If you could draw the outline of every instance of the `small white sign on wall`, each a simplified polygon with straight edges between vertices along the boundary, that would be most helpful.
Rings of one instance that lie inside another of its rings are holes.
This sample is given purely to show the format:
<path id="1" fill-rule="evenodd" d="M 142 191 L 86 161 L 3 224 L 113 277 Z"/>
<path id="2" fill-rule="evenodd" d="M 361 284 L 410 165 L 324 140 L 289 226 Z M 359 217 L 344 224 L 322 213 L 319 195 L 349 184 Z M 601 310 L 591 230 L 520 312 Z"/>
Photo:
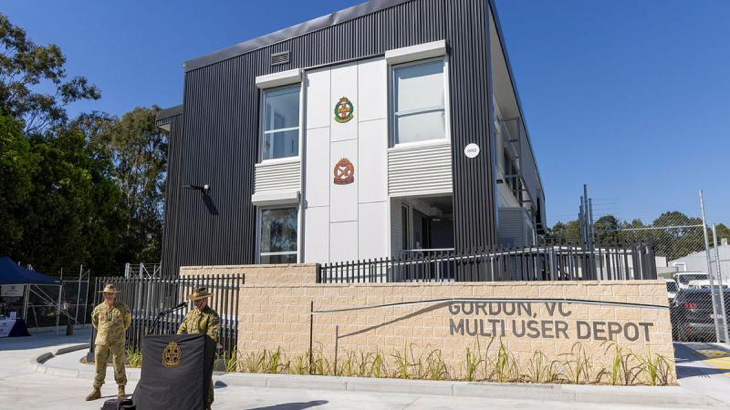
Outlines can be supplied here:
<path id="1" fill-rule="evenodd" d="M 0 296 L 7 297 L 22 297 L 23 295 L 24 285 L 4 285 L 0 287 Z"/>
<path id="2" fill-rule="evenodd" d="M 469 143 L 464 149 L 464 153 L 467 157 L 472 159 L 477 157 L 478 156 L 480 152 L 480 148 L 477 144 L 473 143 Z"/>

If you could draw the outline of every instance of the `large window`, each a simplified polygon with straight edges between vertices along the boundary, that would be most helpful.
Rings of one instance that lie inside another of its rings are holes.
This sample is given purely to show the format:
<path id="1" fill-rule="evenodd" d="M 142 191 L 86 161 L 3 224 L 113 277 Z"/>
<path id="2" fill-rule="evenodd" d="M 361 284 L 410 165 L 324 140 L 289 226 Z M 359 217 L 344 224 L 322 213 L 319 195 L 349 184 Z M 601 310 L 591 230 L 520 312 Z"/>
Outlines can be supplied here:
<path id="1" fill-rule="evenodd" d="M 299 140 L 299 119 L 300 85 L 283 88 L 264 92 L 263 123 L 263 129 L 261 145 L 261 160 L 282 158 L 298 156 Z"/>
<path id="2" fill-rule="evenodd" d="M 293 263 L 297 263 L 297 219 L 298 213 L 296 207 L 262 209 L 260 212 L 260 223 L 259 262 L 264 264 Z"/>
<path id="3" fill-rule="evenodd" d="M 407 143 L 446 138 L 445 112 L 444 59 L 423 62 L 406 64 L 393 68 L 392 119 L 393 144 Z"/>

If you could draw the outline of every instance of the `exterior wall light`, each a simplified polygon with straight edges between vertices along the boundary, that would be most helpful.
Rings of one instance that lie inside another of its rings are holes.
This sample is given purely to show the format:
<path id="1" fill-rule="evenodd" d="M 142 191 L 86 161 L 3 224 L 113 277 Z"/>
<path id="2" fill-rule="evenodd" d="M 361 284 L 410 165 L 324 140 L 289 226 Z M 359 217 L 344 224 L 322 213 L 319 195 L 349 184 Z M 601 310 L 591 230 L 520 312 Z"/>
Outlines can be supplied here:
<path id="1" fill-rule="evenodd" d="M 183 185 L 183 189 L 198 190 L 202 192 L 200 193 L 207 194 L 210 189 L 210 185 L 206 184 L 204 185 Z"/>

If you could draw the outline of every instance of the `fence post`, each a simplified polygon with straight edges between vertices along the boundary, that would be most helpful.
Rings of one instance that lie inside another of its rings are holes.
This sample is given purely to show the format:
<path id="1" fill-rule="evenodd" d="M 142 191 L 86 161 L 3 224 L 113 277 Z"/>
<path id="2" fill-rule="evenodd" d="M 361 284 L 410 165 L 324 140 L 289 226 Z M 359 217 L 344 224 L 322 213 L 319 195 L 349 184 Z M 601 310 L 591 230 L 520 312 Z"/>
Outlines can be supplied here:
<path id="1" fill-rule="evenodd" d="M 715 250 L 716 270 L 718 274 L 718 281 L 720 300 L 720 304 L 722 312 L 722 316 L 724 321 L 723 331 L 724 329 L 724 342 L 729 344 L 730 340 L 728 337 L 728 326 L 727 311 L 725 306 L 723 282 L 721 264 L 720 254 L 718 246 L 717 237 L 716 226 L 713 222 L 712 228 L 714 249 Z"/>
<path id="2" fill-rule="evenodd" d="M 58 334 L 58 329 L 60 321 L 61 309 L 61 302 L 63 290 L 63 268 L 61 268 L 60 277 L 60 282 L 58 298 L 57 303 L 55 332 L 57 336 Z"/>
<path id="3" fill-rule="evenodd" d="M 94 339 L 95 337 L 96 330 L 93 325 L 93 320 L 90 335 L 90 348 L 89 350 L 92 357 L 95 349 Z M 96 306 L 96 298 L 98 287 L 99 282 L 101 278 L 97 278 L 95 282 L 94 292 L 92 296 L 92 301 L 93 299 L 92 305 Z"/>
<path id="4" fill-rule="evenodd" d="M 313 369 L 313 302 L 314 304 L 313 299 L 310 304 L 310 321 L 309 344 L 309 373 L 311 376 Z"/>
<path id="5" fill-rule="evenodd" d="M 705 212 L 703 191 L 701 189 L 699 192 L 701 209 L 701 213 L 705 246 L 706 260 L 710 285 L 711 303 L 712 303 L 714 322 L 715 326 L 716 340 L 719 344 L 721 337 L 720 338 L 717 304 L 715 300 L 715 294 L 716 296 L 715 287 L 714 276 L 712 268 L 710 250 Z"/>
<path id="6" fill-rule="evenodd" d="M 83 265 L 80 266 L 79 274 L 79 278 L 77 284 L 77 289 L 76 308 L 74 318 L 74 326 L 79 323 L 78 322 L 79 304 L 80 300 L 81 282 L 83 270 Z"/>

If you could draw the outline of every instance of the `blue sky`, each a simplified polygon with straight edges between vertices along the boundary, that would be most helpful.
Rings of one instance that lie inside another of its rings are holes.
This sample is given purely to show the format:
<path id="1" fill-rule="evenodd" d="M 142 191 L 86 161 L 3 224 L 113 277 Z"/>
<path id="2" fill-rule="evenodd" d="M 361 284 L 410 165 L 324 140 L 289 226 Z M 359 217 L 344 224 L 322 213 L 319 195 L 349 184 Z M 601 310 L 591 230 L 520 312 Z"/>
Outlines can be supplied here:
<path id="1" fill-rule="evenodd" d="M 677 210 L 699 217 L 698 189 L 705 190 L 709 221 L 730 223 L 730 76 L 730 26 L 725 18 L 730 14 L 730 0 L 555 0 L 496 0 L 508 49 L 546 193 L 549 223 L 575 218 L 583 183 L 588 183 L 599 216 L 610 212 L 622 218 L 652 220 L 665 210 Z M 23 26 L 37 43 L 57 43 L 66 55 L 69 75 L 83 75 L 103 90 L 101 101 L 78 103 L 70 108 L 71 114 L 95 109 L 119 115 L 137 106 L 171 106 L 181 103 L 183 61 L 361 2 L 357 0 L 327 1 L 321 0 L 265 2 L 243 1 L 108 1 L 4 0 L 2 11 L 16 24 Z"/>

